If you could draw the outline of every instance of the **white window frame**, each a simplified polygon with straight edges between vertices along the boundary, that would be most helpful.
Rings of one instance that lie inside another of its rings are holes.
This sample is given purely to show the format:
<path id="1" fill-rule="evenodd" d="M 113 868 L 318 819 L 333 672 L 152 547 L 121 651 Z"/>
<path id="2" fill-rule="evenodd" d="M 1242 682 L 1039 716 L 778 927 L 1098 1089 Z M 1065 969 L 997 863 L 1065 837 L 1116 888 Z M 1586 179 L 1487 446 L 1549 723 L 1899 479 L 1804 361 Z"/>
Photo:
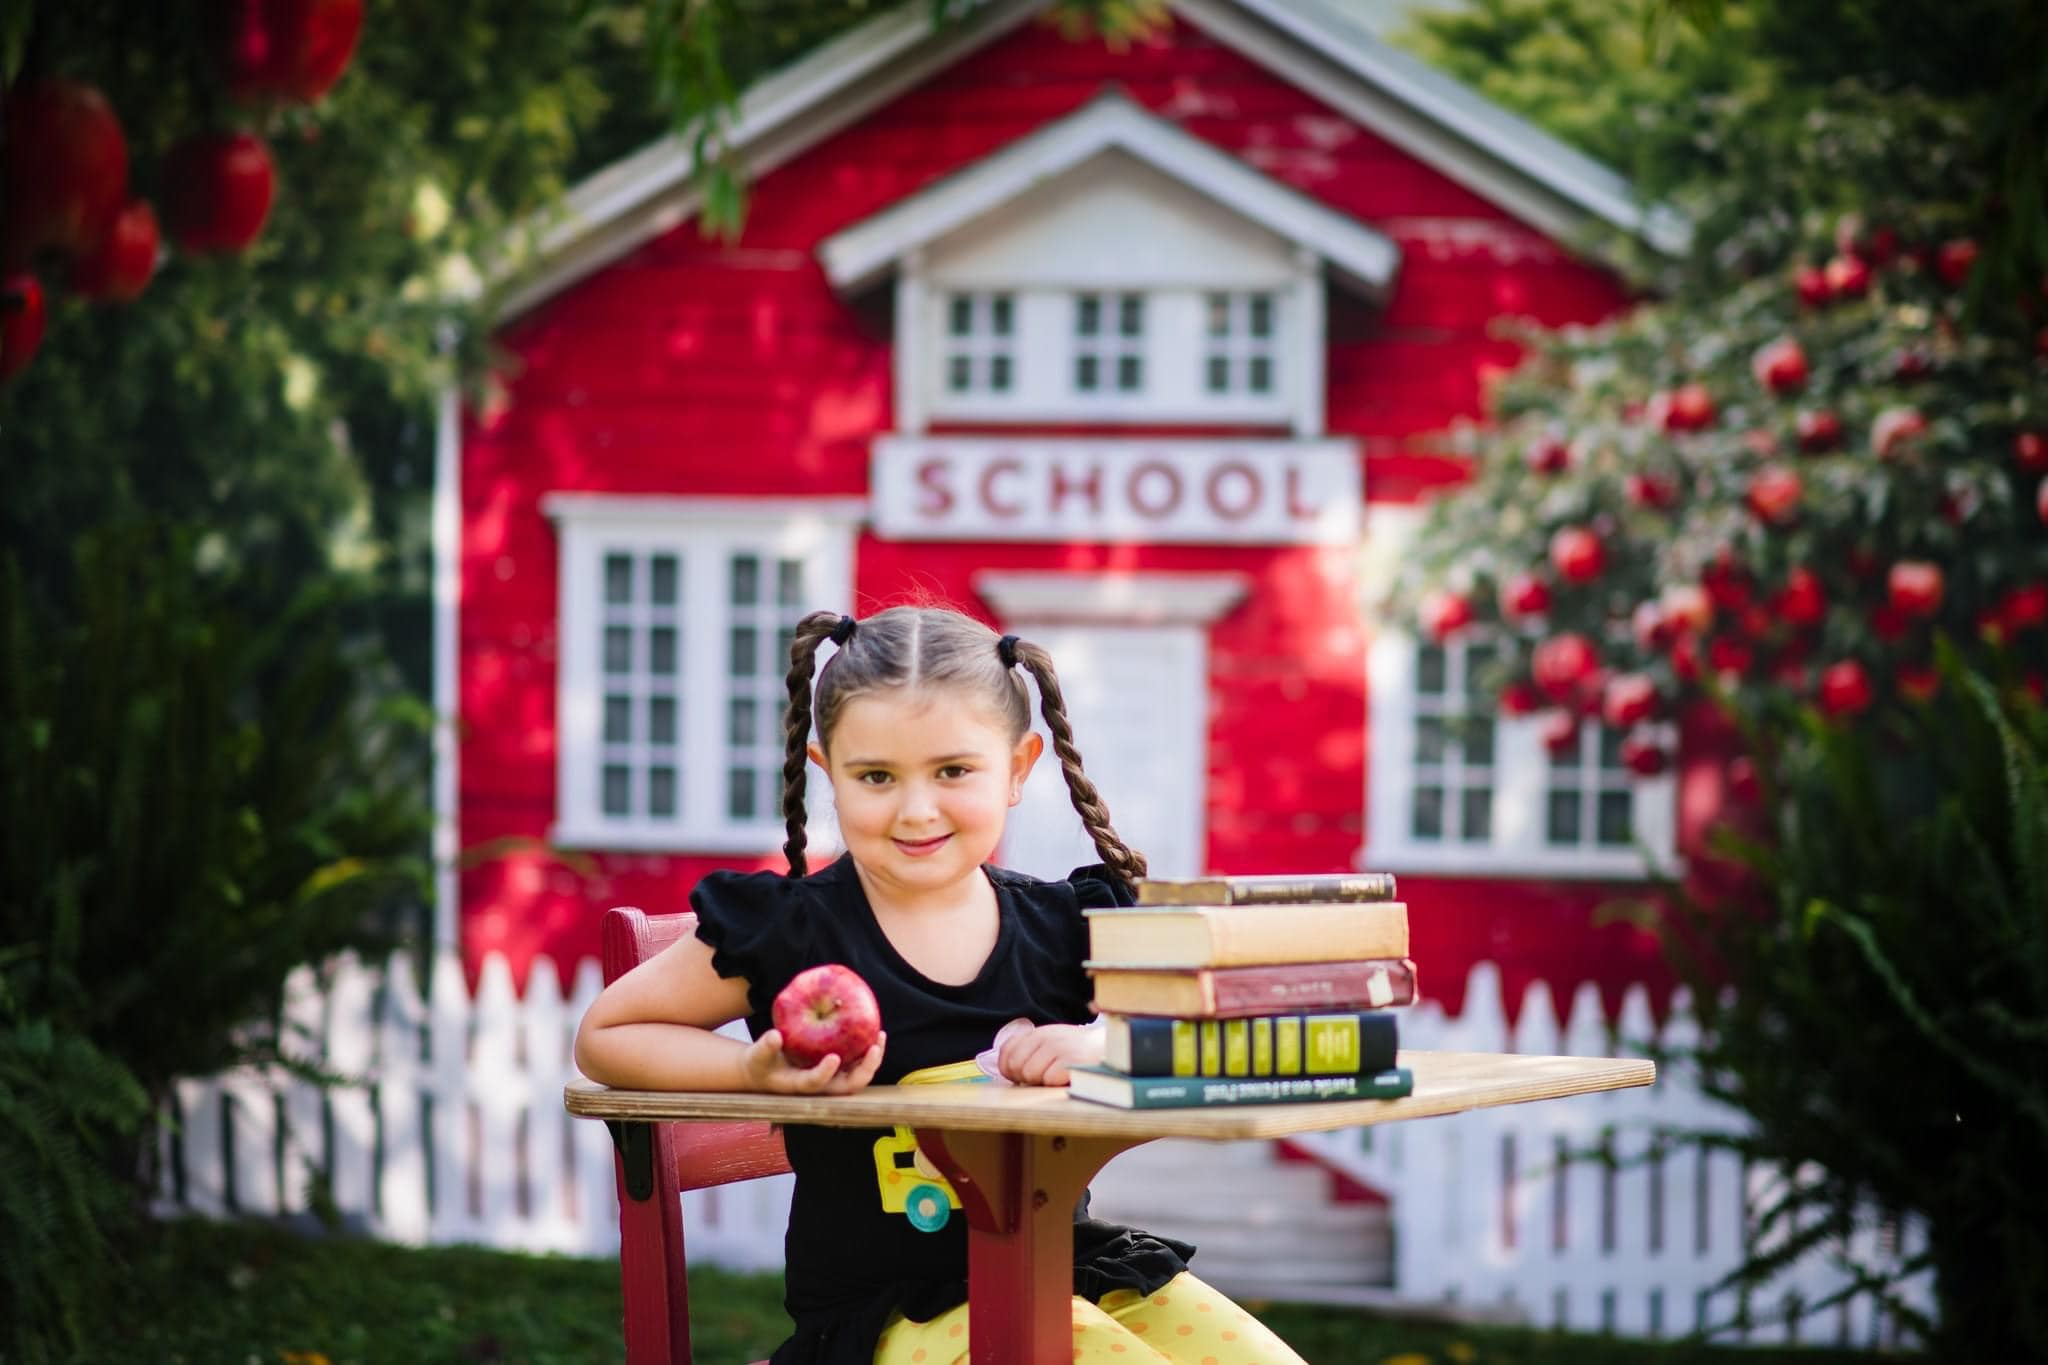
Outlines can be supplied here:
<path id="1" fill-rule="evenodd" d="M 1267 289 L 1213 290 L 1206 296 L 1200 381 L 1204 390 L 1220 401 L 1236 394 L 1257 399 L 1279 392 L 1284 380 L 1282 338 L 1284 334 L 1283 300 L 1278 291 Z M 1267 328 L 1263 336 L 1252 331 L 1253 316 L 1262 302 L 1267 311 Z M 1266 367 L 1266 386 L 1262 389 L 1253 385 L 1252 378 L 1261 362 Z M 1219 387 L 1212 384 L 1212 372 L 1219 363 L 1224 367 L 1224 383 Z"/>
<path id="2" fill-rule="evenodd" d="M 734 554 L 753 552 L 763 559 L 763 591 L 774 596 L 774 560 L 799 559 L 805 564 L 804 600 L 793 612 L 851 609 L 854 544 L 866 503 L 856 499 L 683 498 L 555 492 L 542 497 L 543 510 L 556 522 L 560 544 L 558 569 L 557 816 L 549 837 L 557 846 L 612 850 L 764 854 L 780 846 L 787 834 L 779 812 L 745 821 L 727 814 L 727 727 L 732 690 L 726 668 L 733 613 L 729 600 L 729 565 Z M 604 692 L 601 621 L 606 554 L 621 551 L 633 554 L 674 553 L 681 563 L 679 804 L 675 817 L 607 816 L 601 811 Z M 780 709 L 761 721 L 779 750 Z M 825 783 L 808 783 L 814 799 Z"/>
<path id="3" fill-rule="evenodd" d="M 1588 840 L 1566 848 L 1550 844 L 1546 838 L 1551 762 L 1537 717 L 1500 717 L 1496 720 L 1490 841 L 1418 840 L 1410 833 L 1415 780 L 1418 640 L 1405 632 L 1382 627 L 1368 653 L 1370 759 L 1366 842 L 1359 865 L 1385 871 L 1488 877 L 1547 877 L 1595 880 L 1642 880 L 1654 870 L 1683 875 L 1675 848 L 1676 784 L 1672 775 L 1631 779 L 1633 841 L 1625 846 L 1600 846 Z M 1598 743 L 1590 720 L 1581 745 Z"/>
<path id="4" fill-rule="evenodd" d="M 916 258 L 907 262 L 897 284 L 898 340 L 895 356 L 898 430 L 911 435 L 936 422 L 1002 423 L 1085 422 L 1148 424 L 1194 422 L 1282 428 L 1306 438 L 1324 431 L 1324 284 L 1319 263 L 1303 253 L 1291 279 L 1254 278 L 1201 285 L 1111 287 L 1024 281 L 1003 285 L 955 285 L 926 279 Z M 1234 375 L 1253 353 L 1269 358 L 1273 378 L 1268 392 L 1254 392 L 1242 381 L 1219 393 L 1208 389 L 1208 357 L 1217 349 L 1208 329 L 1210 299 L 1223 294 L 1245 308 L 1253 295 L 1270 298 L 1274 322 L 1269 338 L 1229 337 Z M 1011 298 L 1012 334 L 1000 339 L 1011 360 L 1009 388 L 996 392 L 980 381 L 985 361 L 950 332 L 952 301 L 958 297 L 984 299 L 999 295 Z M 1101 329 L 1093 337 L 1078 334 L 1079 299 L 1090 294 L 1101 300 Z M 1142 298 L 1142 335 L 1126 338 L 1118 330 L 1122 298 Z M 973 353 L 976 381 L 965 391 L 953 390 L 949 376 L 955 355 Z M 1135 391 L 1118 388 L 1118 361 L 1127 354 L 1139 358 L 1142 380 Z M 1077 386 L 1077 365 L 1083 353 L 1099 356 L 1098 387 L 1090 392 Z"/>
<path id="5" fill-rule="evenodd" d="M 938 352 L 942 369 L 939 382 L 945 393 L 957 397 L 978 396 L 997 400 L 1015 389 L 1017 354 L 1016 300 L 1009 291 L 960 290 L 947 292 L 943 301 L 944 316 Z M 965 364 L 968 383 L 955 387 L 955 370 Z M 955 326 L 964 305 L 968 327 L 963 332 Z M 998 372 L 1004 382 L 996 383 Z"/>

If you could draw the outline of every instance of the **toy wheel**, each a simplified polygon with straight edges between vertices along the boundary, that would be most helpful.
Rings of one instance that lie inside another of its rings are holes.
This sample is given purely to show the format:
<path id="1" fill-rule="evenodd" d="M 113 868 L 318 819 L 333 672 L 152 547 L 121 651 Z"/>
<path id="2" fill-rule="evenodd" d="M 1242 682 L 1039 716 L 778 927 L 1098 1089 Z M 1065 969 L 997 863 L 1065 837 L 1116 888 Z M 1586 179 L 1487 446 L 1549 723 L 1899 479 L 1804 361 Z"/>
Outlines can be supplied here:
<path id="1" fill-rule="evenodd" d="M 951 1211 L 950 1202 L 942 1188 L 928 1183 L 915 1186 L 906 1194 L 905 1213 L 914 1228 L 924 1232 L 933 1232 L 942 1229 L 950 1219 Z"/>

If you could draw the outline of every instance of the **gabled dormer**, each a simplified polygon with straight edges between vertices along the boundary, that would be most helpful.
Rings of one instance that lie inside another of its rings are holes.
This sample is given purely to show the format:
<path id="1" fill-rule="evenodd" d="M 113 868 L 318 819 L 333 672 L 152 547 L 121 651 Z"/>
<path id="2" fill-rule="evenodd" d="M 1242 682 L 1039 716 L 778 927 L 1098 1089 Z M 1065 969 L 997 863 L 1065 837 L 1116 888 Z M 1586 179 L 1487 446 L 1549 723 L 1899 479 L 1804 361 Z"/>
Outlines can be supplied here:
<path id="1" fill-rule="evenodd" d="M 897 430 L 916 434 L 932 424 L 1124 423 L 1269 427 L 1304 437 L 1322 433 L 1324 406 L 1324 292 L 1326 280 L 1378 300 L 1392 285 L 1399 253 L 1388 237 L 1311 199 L 1111 91 L 1072 114 L 822 242 L 817 252 L 832 284 L 846 294 L 861 293 L 894 278 Z"/>

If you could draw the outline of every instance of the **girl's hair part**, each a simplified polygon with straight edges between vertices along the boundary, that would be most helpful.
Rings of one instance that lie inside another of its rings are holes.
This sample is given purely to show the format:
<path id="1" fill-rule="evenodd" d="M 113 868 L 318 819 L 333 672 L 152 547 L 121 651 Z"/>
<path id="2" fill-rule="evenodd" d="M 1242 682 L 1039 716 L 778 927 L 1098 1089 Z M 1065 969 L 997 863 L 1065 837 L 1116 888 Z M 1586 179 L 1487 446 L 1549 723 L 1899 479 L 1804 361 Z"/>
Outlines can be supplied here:
<path id="1" fill-rule="evenodd" d="M 1014 669 L 1021 664 L 1037 682 L 1043 716 L 1073 804 L 1104 863 L 1127 882 L 1146 876 L 1146 860 L 1115 834 L 1106 804 L 1084 772 L 1050 656 L 1041 647 L 995 631 L 958 611 L 940 607 L 903 606 L 882 611 L 862 621 L 832 612 L 813 612 L 796 624 L 791 647 L 785 727 L 786 753 L 782 807 L 788 835 L 784 848 L 792 878 L 806 875 L 806 748 L 814 721 L 821 747 L 829 749 L 831 734 L 844 704 L 865 693 L 901 689 L 964 691 L 985 703 L 1015 743 L 1030 729 L 1029 691 Z M 828 638 L 840 647 L 821 671 L 814 666 L 818 646 Z"/>

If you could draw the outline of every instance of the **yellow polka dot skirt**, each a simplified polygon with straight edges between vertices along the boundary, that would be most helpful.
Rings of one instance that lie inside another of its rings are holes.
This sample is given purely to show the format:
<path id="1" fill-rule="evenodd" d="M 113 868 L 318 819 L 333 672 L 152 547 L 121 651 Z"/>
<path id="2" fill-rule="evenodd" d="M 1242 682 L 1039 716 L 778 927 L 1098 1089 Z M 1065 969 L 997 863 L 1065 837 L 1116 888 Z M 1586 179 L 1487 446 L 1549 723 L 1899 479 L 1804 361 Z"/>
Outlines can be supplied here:
<path id="1" fill-rule="evenodd" d="M 1150 1296 L 1117 1289 L 1096 1302 L 1073 1298 L 1073 1361 L 1078 1365 L 1259 1365 L 1306 1365 L 1294 1351 L 1237 1304 L 1185 1271 Z M 968 1365 L 968 1306 L 963 1304 L 925 1323 L 910 1322 L 899 1313 L 891 1317 L 878 1343 L 874 1365 Z"/>

